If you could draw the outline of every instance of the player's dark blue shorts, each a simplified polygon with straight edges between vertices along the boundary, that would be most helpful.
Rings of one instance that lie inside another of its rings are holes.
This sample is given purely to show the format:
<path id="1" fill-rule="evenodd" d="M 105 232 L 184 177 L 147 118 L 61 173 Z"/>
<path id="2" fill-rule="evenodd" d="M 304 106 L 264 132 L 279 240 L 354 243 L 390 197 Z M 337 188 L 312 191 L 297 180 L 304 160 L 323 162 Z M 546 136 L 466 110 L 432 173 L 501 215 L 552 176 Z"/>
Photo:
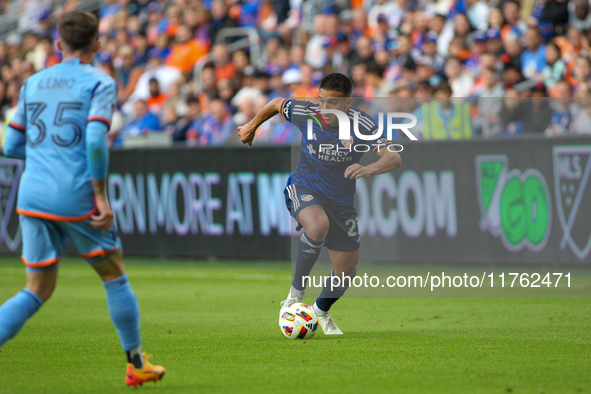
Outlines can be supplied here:
<path id="1" fill-rule="evenodd" d="M 359 249 L 360 245 L 360 239 L 358 231 L 357 212 L 354 206 L 336 206 L 328 201 L 319 193 L 305 186 L 294 184 L 289 184 L 284 190 L 285 199 L 287 208 L 293 217 L 298 221 L 298 215 L 301 210 L 309 206 L 316 205 L 320 206 L 325 212 L 329 220 L 329 229 L 323 245 L 330 250 L 345 252 L 350 252 Z"/>

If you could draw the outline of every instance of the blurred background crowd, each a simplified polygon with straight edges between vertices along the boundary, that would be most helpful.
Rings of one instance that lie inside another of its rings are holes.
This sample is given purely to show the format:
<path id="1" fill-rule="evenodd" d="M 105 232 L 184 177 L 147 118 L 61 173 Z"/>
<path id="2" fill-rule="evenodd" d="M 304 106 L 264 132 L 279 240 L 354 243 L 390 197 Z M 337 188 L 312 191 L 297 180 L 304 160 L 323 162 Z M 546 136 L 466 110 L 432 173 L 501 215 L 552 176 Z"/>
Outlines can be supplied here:
<path id="1" fill-rule="evenodd" d="M 317 97 L 319 81 L 329 72 L 340 72 L 350 76 L 354 83 L 354 96 L 370 101 L 377 97 L 390 99 L 392 110 L 414 112 L 419 124 L 413 131 L 423 139 L 456 139 L 534 134 L 543 135 L 591 134 L 591 95 L 591 17 L 588 0 L 333 0 L 109 0 L 99 3 L 25 0 L 18 4 L 18 23 L 0 41 L 0 115 L 6 123 L 15 107 L 20 85 L 33 73 L 62 61 L 54 43 L 58 36 L 56 27 L 65 12 L 82 8 L 97 10 L 101 47 L 94 65 L 113 77 L 119 85 L 119 100 L 110 135 L 112 146 L 122 146 L 145 135 L 190 146 L 239 144 L 236 128 L 248 121 L 274 97 Z M 257 145 L 289 143 L 292 126 L 277 116 L 258 128 Z M 13 3 L 3 0 L 1 9 L 7 11 Z"/>

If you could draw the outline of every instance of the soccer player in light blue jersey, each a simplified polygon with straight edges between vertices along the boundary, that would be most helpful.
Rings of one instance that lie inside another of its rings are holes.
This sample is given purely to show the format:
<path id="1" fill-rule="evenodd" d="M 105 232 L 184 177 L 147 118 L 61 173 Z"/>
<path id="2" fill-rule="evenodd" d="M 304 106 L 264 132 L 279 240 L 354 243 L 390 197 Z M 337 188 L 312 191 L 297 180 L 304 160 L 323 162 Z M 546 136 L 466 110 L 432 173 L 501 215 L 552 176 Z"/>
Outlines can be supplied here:
<path id="1" fill-rule="evenodd" d="M 113 79 L 90 65 L 99 47 L 97 18 L 90 13 L 75 11 L 65 16 L 59 26 L 60 41 L 56 44 L 63 54 L 64 61 L 29 77 L 20 90 L 17 108 L 5 135 L 3 148 L 6 156 L 26 160 L 26 168 L 20 181 L 17 205 L 23 241 L 22 259 L 26 267 L 26 287 L 0 307 L 0 348 L 8 340 L 16 335 L 24 324 L 48 299 L 55 288 L 59 262 L 67 243 L 71 240 L 82 257 L 88 261 L 102 279 L 106 292 L 109 312 L 128 360 L 125 384 L 137 387 L 145 382 L 160 380 L 165 372 L 164 368 L 150 363 L 146 354 L 141 350 L 141 341 L 138 302 L 125 274 L 120 241 L 113 220 L 113 215 L 106 193 L 108 162 L 107 134 L 117 97 L 117 85 Z"/>
<path id="2" fill-rule="evenodd" d="M 330 276 L 332 281 L 325 281 L 323 290 L 313 305 L 324 334 L 339 336 L 342 332 L 329 314 L 330 308 L 346 291 L 355 275 L 359 258 L 360 240 L 357 223 L 357 213 L 354 203 L 356 179 L 389 172 L 401 166 L 401 158 L 395 150 L 387 147 L 392 143 L 384 137 L 378 137 L 374 142 L 373 150 L 380 159 L 364 167 L 359 162 L 364 150 L 355 148 L 366 142 L 353 133 L 349 140 L 339 140 L 339 120 L 336 114 L 320 114 L 323 109 L 342 111 L 353 131 L 356 118 L 358 133 L 367 136 L 375 134 L 379 129 L 371 116 L 352 106 L 352 81 L 346 76 L 339 73 L 325 75 L 319 86 L 319 104 L 291 99 L 276 98 L 271 101 L 246 125 L 239 127 L 239 132 L 242 142 L 251 146 L 257 129 L 261 124 L 278 113 L 302 132 L 300 159 L 295 171 L 291 173 L 284 191 L 288 210 L 304 230 L 300 238 L 293 281 L 287 299 L 281 303 L 280 318 L 289 306 L 302 301 L 305 291 L 304 279 L 308 277 L 317 260 L 322 246 L 328 249 L 333 266 Z M 312 131 L 307 131 L 307 125 L 312 119 Z"/>

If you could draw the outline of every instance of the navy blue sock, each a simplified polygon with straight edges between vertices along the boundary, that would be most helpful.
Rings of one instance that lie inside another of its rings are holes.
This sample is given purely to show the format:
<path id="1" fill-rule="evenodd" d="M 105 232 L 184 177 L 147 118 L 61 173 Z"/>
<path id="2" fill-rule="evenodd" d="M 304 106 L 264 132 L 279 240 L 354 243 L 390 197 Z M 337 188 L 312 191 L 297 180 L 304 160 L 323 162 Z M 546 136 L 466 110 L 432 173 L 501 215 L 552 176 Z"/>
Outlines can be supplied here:
<path id="1" fill-rule="evenodd" d="M 303 297 L 304 292 L 306 287 L 306 283 L 304 283 L 304 277 L 309 276 L 312 269 L 318 259 L 323 241 L 316 241 L 311 238 L 304 232 L 301 236 L 298 245 L 298 250 L 295 270 L 292 284 L 291 297 Z"/>
<path id="2" fill-rule="evenodd" d="M 5 302 L 0 308 L 0 348 L 8 340 L 14 337 L 20 330 L 24 324 L 32 315 L 36 313 L 43 304 L 43 301 L 32 291 L 25 288 L 18 293 L 13 297 Z"/>
<path id="3" fill-rule="evenodd" d="M 122 347 L 128 354 L 128 362 L 134 362 L 135 354 L 128 353 L 140 349 L 141 342 L 139 306 L 135 295 L 128 281 L 126 274 L 113 280 L 103 282 L 106 291 L 108 308 L 111 319 L 116 328 Z"/>
<path id="4" fill-rule="evenodd" d="M 328 312 L 334 303 L 343 296 L 345 292 L 350 285 L 350 281 L 346 278 L 343 282 L 343 277 L 338 278 L 334 278 L 334 269 L 330 274 L 328 279 L 325 281 L 323 289 L 315 303 L 317 308 L 324 312 Z M 331 282 L 333 282 L 333 286 L 331 286 Z M 340 279 L 340 284 L 338 279 Z"/>

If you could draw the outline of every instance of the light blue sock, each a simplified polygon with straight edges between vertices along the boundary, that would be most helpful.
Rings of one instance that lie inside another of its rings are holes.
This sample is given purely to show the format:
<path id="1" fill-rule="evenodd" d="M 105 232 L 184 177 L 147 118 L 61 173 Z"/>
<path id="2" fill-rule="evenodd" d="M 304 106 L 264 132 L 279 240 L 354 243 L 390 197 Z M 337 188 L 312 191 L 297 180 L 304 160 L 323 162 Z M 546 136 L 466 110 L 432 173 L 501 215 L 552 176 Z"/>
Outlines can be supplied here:
<path id="1" fill-rule="evenodd" d="M 123 348 L 126 352 L 141 346 L 141 341 L 139 316 L 139 306 L 135 295 L 128 281 L 126 274 L 116 279 L 103 282 L 106 291 L 109 313 L 118 333 Z"/>
<path id="2" fill-rule="evenodd" d="M 26 321 L 43 305 L 43 301 L 32 291 L 25 288 L 18 293 L 13 297 L 5 302 L 0 308 L 0 349 L 6 341 L 14 337 L 20 330 Z"/>

